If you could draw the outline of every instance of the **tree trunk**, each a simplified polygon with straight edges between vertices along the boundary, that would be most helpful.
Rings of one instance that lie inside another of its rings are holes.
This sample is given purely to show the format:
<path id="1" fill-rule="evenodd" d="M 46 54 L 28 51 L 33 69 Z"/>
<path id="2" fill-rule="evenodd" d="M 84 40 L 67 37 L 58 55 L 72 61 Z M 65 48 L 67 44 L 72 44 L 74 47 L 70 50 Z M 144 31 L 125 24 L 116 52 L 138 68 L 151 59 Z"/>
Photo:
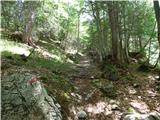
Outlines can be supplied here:
<path id="1" fill-rule="evenodd" d="M 77 46 L 76 44 L 77 48 L 77 52 L 79 52 L 80 48 L 80 34 L 79 36 L 80 32 L 80 17 L 81 11 L 78 12 L 77 27 Z"/>
<path id="2" fill-rule="evenodd" d="M 156 18 L 158 31 L 158 37 L 159 47 L 160 45 L 160 10 L 159 1 L 155 0 L 154 3 L 154 7 Z"/>
<path id="3" fill-rule="evenodd" d="M 25 42 L 29 45 L 34 46 L 32 38 L 32 34 L 30 33 L 32 33 L 34 18 L 34 13 L 32 3 L 30 4 L 28 4 L 28 11 L 27 15 L 28 13 L 27 17 L 28 17 L 25 27 L 24 31 L 23 40 Z"/>
<path id="4" fill-rule="evenodd" d="M 159 1 L 158 0 L 154 0 L 154 7 L 156 19 L 157 22 L 158 34 L 157 36 L 159 44 L 159 49 L 160 47 L 160 10 Z M 158 61 L 160 61 L 160 51 L 159 54 Z M 159 74 L 160 74 L 160 73 L 159 72 Z"/>
<path id="5" fill-rule="evenodd" d="M 119 59 L 119 53 L 118 55 L 119 51 L 118 53 L 119 48 L 118 50 L 119 46 L 119 39 L 118 35 L 119 37 L 118 32 L 119 34 L 118 29 L 118 24 L 117 26 L 118 22 L 118 19 L 117 21 L 118 16 L 118 12 L 116 8 L 117 6 L 116 7 L 116 2 L 112 1 L 107 1 L 108 11 L 109 15 L 109 19 L 111 31 L 112 41 L 112 56 L 113 60 L 118 61 Z"/>
<path id="6" fill-rule="evenodd" d="M 92 9 L 93 14 L 92 12 L 94 18 L 96 21 L 97 32 L 97 36 L 98 36 L 96 41 L 96 45 L 98 52 L 97 51 L 99 58 L 99 62 L 102 62 L 104 54 L 104 47 L 102 46 L 104 46 L 102 42 L 103 42 L 104 37 L 102 31 L 101 23 L 99 11 L 98 4 L 95 2 L 90 1 Z"/>

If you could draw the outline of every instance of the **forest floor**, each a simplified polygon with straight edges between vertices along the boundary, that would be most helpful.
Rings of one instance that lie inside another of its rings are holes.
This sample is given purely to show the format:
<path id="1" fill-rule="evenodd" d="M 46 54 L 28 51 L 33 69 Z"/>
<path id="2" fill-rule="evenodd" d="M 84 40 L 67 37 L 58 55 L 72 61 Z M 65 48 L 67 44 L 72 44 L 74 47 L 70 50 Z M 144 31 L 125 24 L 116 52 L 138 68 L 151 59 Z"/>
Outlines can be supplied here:
<path id="1" fill-rule="evenodd" d="M 156 87 L 156 80 L 155 76 L 157 76 L 153 73 L 145 73 L 137 71 L 137 65 L 133 64 L 129 66 L 129 69 L 132 74 L 133 79 L 129 80 L 125 79 L 124 81 L 123 78 L 128 76 L 126 75 L 120 79 L 122 80 L 112 81 L 108 80 L 100 77 L 101 72 L 100 74 L 98 67 L 94 64 L 90 58 L 84 55 L 80 60 L 79 64 L 75 66 L 73 66 L 74 70 L 74 71 L 71 76 L 73 85 L 75 86 L 76 90 L 70 93 L 70 98 L 71 96 L 72 100 L 67 106 L 64 107 L 68 108 L 67 119 L 70 120 L 77 120 L 77 112 L 80 111 L 86 111 L 89 120 L 119 120 L 123 113 L 128 112 L 133 109 L 138 112 L 141 113 L 147 113 L 152 111 L 156 111 L 160 112 L 160 94 L 157 92 Z M 116 97 L 112 97 L 112 93 L 113 94 L 113 96 L 115 91 L 109 91 L 111 95 L 110 94 L 108 98 L 101 90 L 99 86 L 97 89 L 97 86 L 93 83 L 97 83 L 101 86 L 103 86 L 112 83 L 116 90 Z"/>
<path id="2" fill-rule="evenodd" d="M 102 73 L 97 64 L 93 63 L 90 57 L 86 55 L 81 55 L 77 62 L 72 64 L 65 61 L 66 57 L 64 55 L 63 51 L 61 52 L 58 47 L 50 52 L 54 58 L 52 58 L 41 56 L 39 57 L 36 53 L 29 58 L 28 61 L 22 61 L 19 55 L 5 52 L 9 50 L 7 48 L 12 49 L 10 44 L 8 48 L 6 45 L 8 45 L 8 41 L 4 41 L 7 43 L 3 44 L 1 43 L 6 50 L 2 54 L 1 60 L 2 64 L 1 63 L 2 76 L 11 74 L 17 70 L 24 69 L 22 68 L 28 69 L 34 74 L 38 76 L 41 80 L 50 95 L 54 95 L 61 106 L 62 111 L 64 120 L 77 120 L 77 113 L 82 110 L 87 113 L 88 120 L 119 120 L 122 114 L 126 112 L 132 111 L 133 109 L 141 113 L 147 113 L 152 111 L 156 111 L 160 112 L 160 93 L 156 90 L 157 82 L 156 77 L 157 77 L 156 73 L 152 72 L 141 72 L 137 70 L 138 63 L 134 63 L 129 65 L 127 69 L 116 68 L 119 72 L 119 78 L 114 81 L 102 77 Z M 63 61 L 59 60 L 61 54 Z M 44 48 L 42 53 L 47 53 Z M 13 48 L 15 48 L 15 44 L 12 44 Z M 50 45 L 46 44 L 46 49 Z M 19 47 L 24 48 L 24 46 L 16 46 Z M 54 48 L 51 45 L 50 48 Z M 58 60 L 53 59 L 58 58 Z"/>

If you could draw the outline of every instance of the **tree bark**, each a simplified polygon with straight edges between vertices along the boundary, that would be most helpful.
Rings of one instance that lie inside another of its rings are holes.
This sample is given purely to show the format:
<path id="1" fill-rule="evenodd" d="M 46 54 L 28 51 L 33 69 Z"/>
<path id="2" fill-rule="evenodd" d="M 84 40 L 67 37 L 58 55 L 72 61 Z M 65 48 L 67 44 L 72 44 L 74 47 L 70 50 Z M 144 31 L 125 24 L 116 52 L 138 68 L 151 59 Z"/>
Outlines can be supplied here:
<path id="1" fill-rule="evenodd" d="M 97 53 L 98 53 L 99 58 L 99 62 L 102 62 L 103 60 L 103 55 L 104 57 L 103 51 L 104 53 L 103 46 L 103 42 L 102 44 L 103 38 L 104 40 L 103 33 L 100 31 L 102 31 L 101 22 L 100 24 L 101 20 L 100 22 L 100 17 L 99 13 L 98 4 L 95 2 L 90 1 L 92 9 L 93 14 L 92 12 L 94 18 L 96 22 L 97 32 L 97 36 L 98 36 L 96 40 Z"/>
<path id="2" fill-rule="evenodd" d="M 23 41 L 27 43 L 29 45 L 34 46 L 32 38 L 32 34 L 30 33 L 32 33 L 34 18 L 34 13 L 35 15 L 34 11 L 32 3 L 33 4 L 32 2 L 29 2 L 27 7 L 28 11 L 27 12 L 28 16 L 27 14 L 26 24 L 24 30 Z"/>
<path id="3" fill-rule="evenodd" d="M 118 29 L 118 24 L 117 26 L 118 20 L 118 18 L 117 20 L 118 16 L 118 11 L 116 9 L 117 5 L 116 7 L 116 2 L 112 1 L 107 1 L 108 11 L 109 15 L 109 19 L 111 31 L 112 41 L 112 56 L 113 60 L 118 61 L 119 61 L 119 53 L 118 55 L 119 51 L 118 53 L 119 48 L 118 50 L 119 46 L 119 39 L 118 35 L 119 37 L 118 32 L 119 34 Z"/>
<path id="4" fill-rule="evenodd" d="M 158 0 L 154 0 L 154 7 L 156 19 L 157 23 L 158 35 L 157 36 L 159 44 L 159 49 L 160 47 L 160 10 L 159 1 Z M 159 54 L 158 61 L 160 61 L 160 51 Z M 159 72 L 159 74 L 160 74 L 160 73 Z"/>
<path id="5" fill-rule="evenodd" d="M 158 33 L 158 37 L 159 47 L 160 45 L 160 10 L 159 1 L 158 0 L 154 0 L 154 7 L 156 19 L 157 23 Z"/>

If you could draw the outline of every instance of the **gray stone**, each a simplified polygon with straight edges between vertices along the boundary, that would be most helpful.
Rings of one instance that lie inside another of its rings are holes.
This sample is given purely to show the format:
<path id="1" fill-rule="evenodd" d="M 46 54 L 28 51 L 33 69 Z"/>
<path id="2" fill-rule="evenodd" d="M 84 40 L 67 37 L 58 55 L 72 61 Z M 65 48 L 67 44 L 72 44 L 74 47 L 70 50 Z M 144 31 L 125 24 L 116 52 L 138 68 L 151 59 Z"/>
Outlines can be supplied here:
<path id="1" fill-rule="evenodd" d="M 152 119 L 155 120 L 160 120 L 160 113 L 155 111 L 156 112 L 151 112 L 149 115 L 149 119 L 152 120 Z"/>
<path id="2" fill-rule="evenodd" d="M 78 119 L 85 119 L 87 116 L 86 112 L 82 110 L 78 112 L 77 115 Z"/>
<path id="3" fill-rule="evenodd" d="M 112 110 L 119 110 L 121 109 L 117 106 L 119 105 L 114 104 L 112 106 Z"/>
<path id="4" fill-rule="evenodd" d="M 34 81 L 33 85 L 32 83 L 31 85 L 31 80 L 33 80 L 34 76 L 26 71 L 22 70 L 17 73 L 3 77 L 2 78 L 1 84 L 2 88 L 2 115 L 2 120 L 62 120 L 62 118 L 60 110 L 60 106 L 57 102 L 58 106 L 57 106 L 52 98 L 54 98 L 49 96 L 48 95 L 45 89 L 39 80 Z"/>
<path id="5" fill-rule="evenodd" d="M 160 113 L 156 112 L 152 112 L 147 114 L 142 114 L 134 112 L 135 113 L 130 113 L 126 115 L 124 115 L 124 118 L 123 116 L 121 120 L 160 120 Z"/>
<path id="6" fill-rule="evenodd" d="M 104 84 L 100 89 L 107 97 L 111 98 L 115 98 L 117 95 L 116 90 L 113 84 L 111 83 L 107 83 L 109 84 Z"/>

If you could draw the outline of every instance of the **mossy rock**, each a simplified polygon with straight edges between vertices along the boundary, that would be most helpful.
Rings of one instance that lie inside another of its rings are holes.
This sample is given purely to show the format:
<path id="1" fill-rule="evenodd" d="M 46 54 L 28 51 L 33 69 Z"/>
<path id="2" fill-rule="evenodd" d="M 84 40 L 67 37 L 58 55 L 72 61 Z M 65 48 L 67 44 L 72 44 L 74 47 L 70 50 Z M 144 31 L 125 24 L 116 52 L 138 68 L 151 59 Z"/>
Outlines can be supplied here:
<path id="1" fill-rule="evenodd" d="M 104 66 L 102 70 L 103 71 L 101 77 L 103 78 L 107 78 L 107 79 L 115 81 L 118 80 L 119 76 L 118 71 L 116 67 L 117 66 L 107 64 L 107 65 Z"/>
<path id="2" fill-rule="evenodd" d="M 113 99 L 116 98 L 117 94 L 116 90 L 113 84 L 112 83 L 108 83 L 110 84 L 102 85 L 104 86 L 100 88 L 101 92 L 103 92 L 104 93 L 106 97 L 113 98 Z"/>
<path id="3" fill-rule="evenodd" d="M 104 79 L 96 79 L 95 81 L 94 79 L 92 83 L 99 89 L 100 89 L 101 92 L 107 97 L 111 98 L 115 98 L 117 96 L 117 92 L 115 87 L 112 82 L 108 82 L 103 80 Z"/>

